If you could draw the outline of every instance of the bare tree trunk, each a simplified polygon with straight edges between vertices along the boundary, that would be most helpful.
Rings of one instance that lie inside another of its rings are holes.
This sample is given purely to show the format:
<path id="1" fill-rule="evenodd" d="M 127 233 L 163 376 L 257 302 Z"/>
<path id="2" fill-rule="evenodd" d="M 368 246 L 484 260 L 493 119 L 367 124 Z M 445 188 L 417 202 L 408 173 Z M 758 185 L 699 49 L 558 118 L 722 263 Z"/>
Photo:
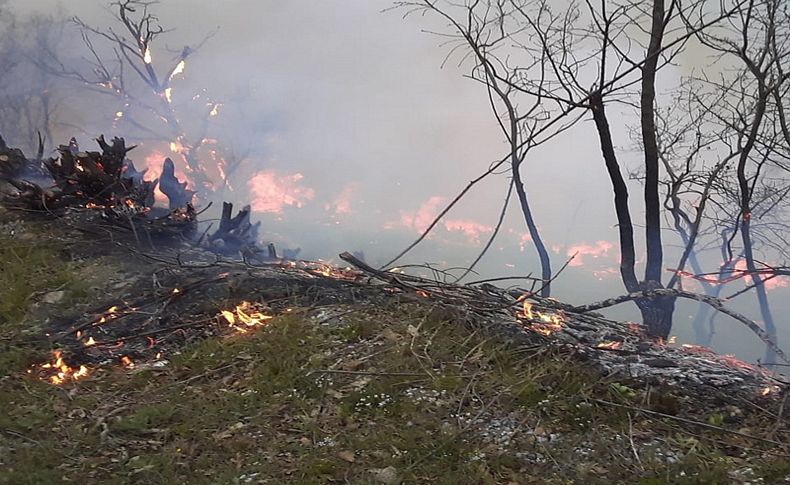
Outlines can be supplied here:
<path id="1" fill-rule="evenodd" d="M 776 328 L 770 308 L 766 290 L 761 277 L 757 272 L 753 251 L 753 243 L 751 235 L 752 201 L 752 189 L 749 178 L 746 173 L 746 166 L 751 152 L 756 144 L 761 124 L 765 115 L 768 93 L 762 79 L 759 79 L 758 100 L 755 109 L 755 113 L 747 139 L 739 158 L 737 170 L 737 175 L 740 194 L 740 206 L 741 237 L 746 265 L 755 285 L 755 289 L 765 329 L 772 341 L 776 342 Z M 771 364 L 775 359 L 775 353 L 768 346 L 765 356 L 765 361 Z"/>
<path id="2" fill-rule="evenodd" d="M 628 206 L 628 190 L 615 154 L 611 133 L 602 98 L 600 93 L 594 93 L 590 98 L 592 114 L 599 136 L 603 158 L 613 187 L 615 210 L 617 216 L 621 259 L 619 268 L 622 280 L 627 291 L 632 292 L 638 291 L 640 286 L 635 273 L 635 250 L 633 232 L 633 227 Z"/>
<path id="3" fill-rule="evenodd" d="M 748 217 L 745 217 L 742 223 L 741 231 L 744 248 L 744 254 L 747 267 L 753 281 L 762 318 L 765 329 L 772 341 L 776 342 L 776 328 L 770 307 L 766 289 L 761 276 L 757 273 L 757 269 L 754 258 L 751 238 L 750 221 Z M 763 362 L 772 363 L 776 361 L 776 355 L 770 347 L 767 347 Z"/>
<path id="4" fill-rule="evenodd" d="M 645 180 L 644 189 L 646 228 L 646 244 L 647 258 L 645 272 L 645 280 L 660 283 L 661 279 L 663 256 L 661 238 L 661 222 L 660 218 L 661 208 L 659 196 L 659 151 L 656 138 L 656 128 L 654 107 L 655 97 L 655 79 L 664 31 L 664 17 L 665 13 L 664 0 L 653 0 L 651 35 L 645 62 L 642 68 L 641 88 L 640 121 L 644 152 L 645 166 Z"/>
<path id="5" fill-rule="evenodd" d="M 539 232 L 532 215 L 525 190 L 519 172 L 519 162 L 513 169 L 514 182 L 521 208 L 529 233 L 539 257 L 541 266 L 543 285 L 541 291 L 541 296 L 547 299 L 550 295 L 551 289 L 551 282 L 552 273 L 549 254 Z"/>
<path id="6" fill-rule="evenodd" d="M 653 280 L 640 284 L 635 273 L 635 250 L 633 228 L 628 205 L 628 195 L 627 186 L 622 174 L 615 152 L 610 129 L 600 93 L 595 93 L 590 97 L 591 103 L 591 109 L 599 136 L 603 156 L 612 184 L 615 197 L 615 210 L 617 215 L 621 257 L 620 268 L 621 277 L 627 291 L 632 293 L 642 290 L 652 290 L 661 288 L 659 281 Z M 646 328 L 648 336 L 666 339 L 671 329 L 676 297 L 668 296 L 658 296 L 650 298 L 634 300 L 641 312 L 643 324 Z"/>

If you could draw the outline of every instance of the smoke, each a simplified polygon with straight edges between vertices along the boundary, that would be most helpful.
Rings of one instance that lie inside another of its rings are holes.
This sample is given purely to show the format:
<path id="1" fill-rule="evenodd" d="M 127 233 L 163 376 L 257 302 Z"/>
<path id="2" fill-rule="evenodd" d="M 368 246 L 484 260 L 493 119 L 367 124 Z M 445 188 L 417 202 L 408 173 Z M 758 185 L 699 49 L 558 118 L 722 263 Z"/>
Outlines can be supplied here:
<path id="1" fill-rule="evenodd" d="M 183 46 L 198 43 L 206 34 L 217 31 L 186 63 L 183 73 L 173 79 L 173 104 L 217 106 L 206 136 L 246 160 L 221 196 L 239 205 L 251 204 L 262 225 L 262 237 L 282 248 L 303 248 L 299 256 L 330 259 L 343 250 L 363 250 L 371 263 L 382 263 L 410 243 L 457 192 L 507 152 L 482 86 L 463 77 L 467 70 L 456 57 L 441 67 L 448 51 L 441 38 L 420 31 L 445 29 L 431 18 L 402 18 L 402 12 L 381 12 L 392 5 L 389 0 L 347 0 L 343 2 L 230 0 L 219 2 L 170 0 L 154 6 L 163 26 L 174 29 L 162 49 L 152 52 L 153 63 L 174 59 Z M 537 223 L 551 248 L 555 268 L 577 254 L 554 286 L 556 297 L 575 303 L 589 302 L 623 292 L 618 276 L 617 231 L 610 186 L 598 148 L 597 136 L 588 122 L 582 122 L 555 142 L 531 151 L 522 171 Z M 493 232 L 509 181 L 506 173 L 488 178 L 456 207 L 428 240 L 405 258 L 410 263 L 432 262 L 451 267 L 468 266 Z M 69 120 L 54 133 L 59 143 L 78 133 L 84 146 L 97 134 L 124 136 L 124 119 L 115 119 L 125 107 L 97 94 L 73 93 L 73 87 L 59 89 L 60 118 Z M 478 278 L 535 274 L 540 266 L 513 200 L 499 237 L 478 269 Z M 11 0 L 7 6 L 20 17 L 61 12 L 64 17 L 78 16 L 90 25 L 108 26 L 113 22 L 111 11 L 95 0 L 39 1 Z M 737 323 L 718 318 L 717 350 L 736 353 L 747 359 L 762 355 L 762 345 Z M 129 156 L 143 166 L 147 157 L 154 172 L 164 156 L 173 156 L 168 143 L 129 139 L 141 146 Z M 691 341 L 694 332 L 683 320 L 694 315 L 696 304 L 679 302 L 675 329 L 680 341 Z M 74 63 L 87 55 L 76 31 L 69 25 L 62 47 Z M 775 313 L 780 316 L 790 310 L 790 299 L 774 298 Z M 780 346 L 790 347 L 790 327 L 780 321 Z M 632 306 L 611 311 L 617 318 L 638 318 Z M 631 145 L 626 128 L 620 128 L 615 142 L 624 147 Z M 744 296 L 741 310 L 750 315 L 760 314 Z M 612 108 L 611 117 L 632 115 L 630 107 Z M 634 217 L 639 220 L 641 197 L 632 197 Z M 209 163 L 213 158 L 210 145 L 201 155 Z M 204 204 L 211 197 L 205 193 L 197 195 Z M 638 183 L 632 183 L 632 194 L 640 194 Z M 677 261 L 673 248 L 666 261 Z M 789 291 L 777 284 L 774 293 Z"/>

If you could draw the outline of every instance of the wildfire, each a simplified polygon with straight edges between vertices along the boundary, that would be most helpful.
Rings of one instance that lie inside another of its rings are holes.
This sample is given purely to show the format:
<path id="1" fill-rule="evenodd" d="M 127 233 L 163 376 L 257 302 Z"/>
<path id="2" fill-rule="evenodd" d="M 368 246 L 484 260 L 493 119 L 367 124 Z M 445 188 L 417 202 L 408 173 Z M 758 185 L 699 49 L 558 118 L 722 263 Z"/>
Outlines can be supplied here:
<path id="1" fill-rule="evenodd" d="M 263 314 L 255 308 L 254 304 L 244 300 L 241 304 L 237 305 L 233 311 L 222 310 L 221 314 L 228 323 L 230 327 L 241 333 L 247 333 L 248 329 L 244 327 L 250 327 L 263 326 L 267 321 L 272 319 L 273 316 Z"/>
<path id="2" fill-rule="evenodd" d="M 75 381 L 85 377 L 89 374 L 88 368 L 84 365 L 80 365 L 79 368 L 73 368 L 64 362 L 61 351 L 53 351 L 53 362 L 43 364 L 39 367 L 45 370 L 45 374 L 50 374 L 47 379 L 53 384 L 58 385 L 62 384 L 70 380 Z"/>

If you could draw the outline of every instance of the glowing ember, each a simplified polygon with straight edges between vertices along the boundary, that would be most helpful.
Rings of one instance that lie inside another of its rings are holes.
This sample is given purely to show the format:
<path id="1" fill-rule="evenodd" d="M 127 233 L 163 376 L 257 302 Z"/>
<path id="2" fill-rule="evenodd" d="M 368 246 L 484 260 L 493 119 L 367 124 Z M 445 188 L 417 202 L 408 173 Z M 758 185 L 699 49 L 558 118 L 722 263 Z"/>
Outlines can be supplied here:
<path id="1" fill-rule="evenodd" d="M 734 355 L 723 355 L 722 360 L 729 366 L 734 368 L 747 370 L 754 371 L 756 370 L 754 366 L 733 356 Z"/>
<path id="2" fill-rule="evenodd" d="M 71 367 L 64 362 L 61 351 L 53 351 L 53 362 L 40 365 L 40 369 L 44 369 L 44 377 L 50 382 L 54 384 L 59 385 L 69 381 L 76 381 L 87 376 L 89 372 L 88 368 L 84 365 L 80 365 L 77 369 Z"/>
<path id="3" fill-rule="evenodd" d="M 777 386 L 767 386 L 761 390 L 760 395 L 764 397 L 768 396 L 779 391 L 779 387 Z"/>
<path id="4" fill-rule="evenodd" d="M 611 341 L 607 342 L 602 342 L 596 345 L 597 348 L 611 349 L 614 350 L 621 348 L 622 344 L 622 342 L 618 341 Z"/>
<path id="5" fill-rule="evenodd" d="M 274 317 L 262 313 L 255 308 L 254 304 L 245 301 L 235 307 L 235 311 L 222 310 L 221 314 L 231 327 L 241 333 L 247 333 L 247 327 L 263 326 L 266 322 Z"/>
<path id="6" fill-rule="evenodd" d="M 127 356 L 122 356 L 120 360 L 122 365 L 125 367 L 130 368 L 134 368 L 135 365 L 131 358 Z"/>

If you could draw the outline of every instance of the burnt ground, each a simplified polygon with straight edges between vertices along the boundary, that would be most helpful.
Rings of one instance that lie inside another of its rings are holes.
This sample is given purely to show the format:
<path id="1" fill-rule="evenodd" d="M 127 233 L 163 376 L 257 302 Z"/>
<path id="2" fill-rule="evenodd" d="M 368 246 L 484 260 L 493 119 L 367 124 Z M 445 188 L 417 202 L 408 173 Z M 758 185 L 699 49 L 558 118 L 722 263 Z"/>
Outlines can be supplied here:
<path id="1" fill-rule="evenodd" d="M 515 296 L 491 287 L 456 287 L 403 276 L 380 276 L 308 262 L 252 265 L 226 261 L 182 244 L 161 248 L 131 246 L 131 236 L 108 229 L 78 213 L 55 220 L 0 212 L 0 374 L 2 382 L 0 425 L 0 483 L 287 483 L 782 483 L 790 478 L 786 385 L 757 368 L 701 349 L 664 346 L 644 341 L 635 327 L 590 314 L 576 314 L 559 302 L 532 299 L 529 316 Z M 239 321 L 238 304 L 253 319 L 251 327 Z M 66 369 L 51 368 L 57 350 Z M 237 321 L 231 327 L 223 309 Z"/>

